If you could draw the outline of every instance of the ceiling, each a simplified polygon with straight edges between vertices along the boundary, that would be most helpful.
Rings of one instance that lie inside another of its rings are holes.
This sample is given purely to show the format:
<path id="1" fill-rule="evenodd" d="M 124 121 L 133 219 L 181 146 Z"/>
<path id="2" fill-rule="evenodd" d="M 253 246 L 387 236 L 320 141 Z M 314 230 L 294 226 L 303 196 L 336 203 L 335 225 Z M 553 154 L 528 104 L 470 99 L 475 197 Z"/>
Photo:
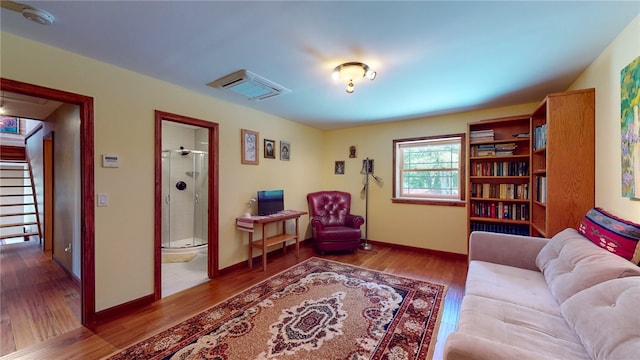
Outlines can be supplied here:
<path id="1" fill-rule="evenodd" d="M 334 129 L 539 101 L 547 94 L 565 90 L 607 46 L 640 12 L 640 1 L 511 1 L 109 1 L 27 1 L 28 6 L 46 11 L 56 19 L 50 26 L 29 22 L 19 13 L 1 8 L 0 30 L 44 43 L 175 84 L 203 94 L 322 129 Z M 241 69 L 246 69 L 288 89 L 292 92 L 261 101 L 251 101 L 236 94 L 207 86 L 209 82 Z M 377 71 L 377 79 L 357 81 L 353 95 L 345 92 L 346 84 L 334 81 L 330 74 L 337 65 L 351 61 L 362 61 Z"/>

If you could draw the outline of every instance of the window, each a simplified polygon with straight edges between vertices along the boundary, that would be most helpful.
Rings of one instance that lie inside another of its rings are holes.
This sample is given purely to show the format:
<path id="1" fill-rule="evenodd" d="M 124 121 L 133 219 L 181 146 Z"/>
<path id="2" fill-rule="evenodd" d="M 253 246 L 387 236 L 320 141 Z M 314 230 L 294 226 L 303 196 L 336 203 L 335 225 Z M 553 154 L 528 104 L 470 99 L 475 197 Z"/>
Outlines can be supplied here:
<path id="1" fill-rule="evenodd" d="M 453 134 L 440 136 L 393 140 L 394 148 L 394 202 L 454 205 L 464 206 L 465 193 L 464 188 L 465 175 L 464 171 L 465 157 L 465 134 Z"/>

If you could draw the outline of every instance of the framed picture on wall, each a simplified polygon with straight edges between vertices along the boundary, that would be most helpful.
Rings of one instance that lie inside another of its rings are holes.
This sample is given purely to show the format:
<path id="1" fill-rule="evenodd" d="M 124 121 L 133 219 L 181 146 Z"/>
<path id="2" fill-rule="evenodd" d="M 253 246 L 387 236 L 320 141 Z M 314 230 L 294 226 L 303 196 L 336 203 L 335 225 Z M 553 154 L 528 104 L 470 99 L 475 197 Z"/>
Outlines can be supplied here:
<path id="1" fill-rule="evenodd" d="M 286 141 L 280 141 L 280 160 L 284 160 L 286 161 L 290 160 L 291 146 L 290 142 Z"/>
<path id="2" fill-rule="evenodd" d="M 246 164 L 257 165 L 259 162 L 259 150 L 258 146 L 259 140 L 259 133 L 257 132 L 244 129 L 241 129 L 241 163 Z"/>
<path id="3" fill-rule="evenodd" d="M 5 116 L 0 116 L 0 133 L 4 133 L 17 134 L 19 133 L 19 118 L 15 117 Z"/>
<path id="4" fill-rule="evenodd" d="M 335 161 L 334 174 L 336 174 L 343 175 L 345 172 L 345 161 Z"/>
<path id="5" fill-rule="evenodd" d="M 264 139 L 264 157 L 266 158 L 275 159 L 275 141 L 273 140 L 268 139 Z"/>
<path id="6" fill-rule="evenodd" d="M 356 145 L 351 145 L 349 148 L 349 158 L 357 158 L 357 149 Z"/>

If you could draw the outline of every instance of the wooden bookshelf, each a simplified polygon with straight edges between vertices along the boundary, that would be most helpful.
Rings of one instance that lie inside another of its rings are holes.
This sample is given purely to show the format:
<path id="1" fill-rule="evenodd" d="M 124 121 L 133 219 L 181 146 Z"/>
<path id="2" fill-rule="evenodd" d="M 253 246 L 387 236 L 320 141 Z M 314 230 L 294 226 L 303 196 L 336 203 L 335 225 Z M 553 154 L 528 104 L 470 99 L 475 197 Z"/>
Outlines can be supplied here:
<path id="1" fill-rule="evenodd" d="M 531 155 L 530 130 L 530 115 L 522 115 L 513 117 L 486 120 L 468 124 L 468 183 L 468 232 L 478 230 L 530 235 L 529 215 L 530 211 L 530 176 L 529 172 Z"/>
<path id="2" fill-rule="evenodd" d="M 532 206 L 531 219 L 532 235 L 547 237 L 551 237 L 568 227 L 577 228 L 580 221 L 595 202 L 595 89 L 588 89 L 548 95 L 531 116 L 532 152 L 531 156 L 532 176 Z"/>
<path id="3" fill-rule="evenodd" d="M 468 147 L 467 189 L 468 209 L 468 232 L 479 230 L 546 237 L 551 237 L 568 227 L 577 228 L 580 221 L 589 209 L 594 206 L 595 192 L 595 95 L 594 88 L 548 95 L 533 114 L 487 120 L 469 123 L 467 131 Z M 510 151 L 498 151 L 508 143 Z"/>

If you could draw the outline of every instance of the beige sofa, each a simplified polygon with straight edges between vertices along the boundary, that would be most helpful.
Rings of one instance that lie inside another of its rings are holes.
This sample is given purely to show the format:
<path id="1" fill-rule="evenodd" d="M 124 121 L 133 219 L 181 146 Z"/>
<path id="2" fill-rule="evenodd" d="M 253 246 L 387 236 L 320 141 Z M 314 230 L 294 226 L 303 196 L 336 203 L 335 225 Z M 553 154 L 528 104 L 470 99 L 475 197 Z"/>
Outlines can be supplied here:
<path id="1" fill-rule="evenodd" d="M 475 232 L 470 235 L 469 265 L 465 293 L 461 306 L 457 330 L 448 337 L 445 344 L 444 355 L 445 360 L 462 359 L 518 359 L 598 359 L 615 360 L 640 359 L 640 267 L 595 245 L 573 229 L 566 229 L 550 239 L 482 232 Z"/>

